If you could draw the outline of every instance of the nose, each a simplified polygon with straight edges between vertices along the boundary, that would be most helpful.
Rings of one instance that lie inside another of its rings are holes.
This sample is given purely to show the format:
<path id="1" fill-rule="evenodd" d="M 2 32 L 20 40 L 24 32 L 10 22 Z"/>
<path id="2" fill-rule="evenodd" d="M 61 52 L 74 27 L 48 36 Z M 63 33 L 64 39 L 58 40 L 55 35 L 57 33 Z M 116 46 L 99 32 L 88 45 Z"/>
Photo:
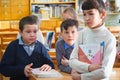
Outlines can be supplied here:
<path id="1" fill-rule="evenodd" d="M 30 35 L 30 36 L 34 36 L 36 34 L 32 32 Z"/>
<path id="2" fill-rule="evenodd" d="M 74 34 L 71 33 L 69 33 L 69 37 L 70 37 Z"/>

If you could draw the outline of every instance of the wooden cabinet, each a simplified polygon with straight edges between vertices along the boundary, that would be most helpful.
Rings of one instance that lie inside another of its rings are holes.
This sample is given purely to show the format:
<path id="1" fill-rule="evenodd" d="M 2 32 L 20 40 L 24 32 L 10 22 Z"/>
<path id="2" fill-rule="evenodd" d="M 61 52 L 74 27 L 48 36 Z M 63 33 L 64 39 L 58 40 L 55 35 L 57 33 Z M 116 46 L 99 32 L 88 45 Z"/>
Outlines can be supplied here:
<path id="1" fill-rule="evenodd" d="M 0 14 L 0 20 L 18 20 L 25 16 L 29 15 L 30 13 L 29 6 L 30 0 L 0 0 L 0 11 L 1 9 Z"/>

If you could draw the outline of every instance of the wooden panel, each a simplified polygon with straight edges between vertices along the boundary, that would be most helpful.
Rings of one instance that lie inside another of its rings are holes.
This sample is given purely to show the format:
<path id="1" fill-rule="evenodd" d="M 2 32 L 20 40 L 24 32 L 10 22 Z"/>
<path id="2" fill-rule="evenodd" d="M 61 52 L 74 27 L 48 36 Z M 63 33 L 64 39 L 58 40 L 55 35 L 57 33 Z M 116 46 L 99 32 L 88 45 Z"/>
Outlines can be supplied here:
<path id="1" fill-rule="evenodd" d="M 10 21 L 10 26 L 11 30 L 15 30 L 18 31 L 19 29 L 19 21 L 17 20 L 13 20 L 15 21 Z"/>
<path id="2" fill-rule="evenodd" d="M 62 22 L 62 20 L 57 20 L 57 24 L 56 27 L 60 27 L 60 26 Z"/>
<path id="3" fill-rule="evenodd" d="M 10 20 L 11 16 L 11 15 L 10 12 L 11 14 L 10 7 L 5 7 L 7 8 L 1 7 L 1 16 L 0 20 Z"/>
<path id="4" fill-rule="evenodd" d="M 12 20 L 16 19 L 20 19 L 25 16 L 28 16 L 29 14 L 29 7 L 27 6 L 21 6 L 17 7 L 19 6 L 14 6 L 11 10 L 11 19 L 14 19 Z"/>
<path id="5" fill-rule="evenodd" d="M 30 14 L 29 5 L 29 0 L 0 0 L 0 11 L 1 9 L 0 14 L 0 20 L 18 20 L 25 16 L 28 16 Z"/>
<path id="6" fill-rule="evenodd" d="M 11 0 L 12 4 L 11 2 L 11 5 L 29 5 L 29 1 L 31 0 L 20 0 L 14 1 L 16 0 Z"/>
<path id="7" fill-rule="evenodd" d="M 0 21 L 0 29 L 8 29 L 10 26 L 10 22 L 8 21 Z"/>
<path id="8" fill-rule="evenodd" d="M 42 20 L 41 22 L 40 29 L 43 30 L 54 30 L 54 28 L 56 25 L 56 20 Z"/>
<path id="9" fill-rule="evenodd" d="M 11 2 L 9 1 L 11 0 L 0 0 L 0 6 L 4 7 L 4 5 L 8 5 L 6 7 L 8 6 L 9 7 Z"/>

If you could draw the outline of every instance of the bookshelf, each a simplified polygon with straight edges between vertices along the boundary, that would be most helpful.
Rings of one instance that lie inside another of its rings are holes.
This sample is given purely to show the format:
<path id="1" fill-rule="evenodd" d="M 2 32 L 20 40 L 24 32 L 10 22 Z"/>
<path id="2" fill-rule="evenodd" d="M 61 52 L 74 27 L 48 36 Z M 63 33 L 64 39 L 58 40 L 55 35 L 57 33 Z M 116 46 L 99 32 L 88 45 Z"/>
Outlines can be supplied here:
<path id="1" fill-rule="evenodd" d="M 38 16 L 41 21 L 41 23 L 40 27 L 41 25 L 40 29 L 43 30 L 43 29 L 48 30 L 54 30 L 55 27 L 59 27 L 59 26 L 61 22 L 61 14 L 63 10 L 67 7 L 73 7 L 76 11 L 76 0 L 30 0 L 30 14 Z"/>
<path id="2" fill-rule="evenodd" d="M 53 18 L 60 18 L 61 16 L 62 11 L 67 7 L 74 7 L 76 10 L 76 0 L 30 0 L 30 10 L 31 14 L 34 14 L 39 16 L 39 18 L 45 20 L 43 19 L 47 20 Z"/>
<path id="3" fill-rule="evenodd" d="M 26 1 L 24 0 L 0 0 L 0 18 L 1 22 L 3 20 L 18 20 L 25 16 L 29 15 L 30 14 L 29 7 L 29 2 L 31 1 L 27 0 Z"/>

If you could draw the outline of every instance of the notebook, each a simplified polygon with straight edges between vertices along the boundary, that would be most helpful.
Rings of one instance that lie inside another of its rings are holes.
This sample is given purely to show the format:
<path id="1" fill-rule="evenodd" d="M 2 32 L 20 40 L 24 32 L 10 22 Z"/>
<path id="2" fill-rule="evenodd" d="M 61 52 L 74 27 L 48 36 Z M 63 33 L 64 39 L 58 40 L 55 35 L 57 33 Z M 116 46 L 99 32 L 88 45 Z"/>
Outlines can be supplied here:
<path id="1" fill-rule="evenodd" d="M 84 62 L 91 64 L 102 64 L 102 57 L 104 50 L 104 42 L 103 42 L 99 44 L 89 44 L 79 45 L 78 52 L 78 60 Z"/>
<path id="2" fill-rule="evenodd" d="M 46 35 L 46 40 L 45 45 L 48 51 L 51 49 L 52 43 L 54 36 L 54 32 L 47 32 Z"/>
<path id="3" fill-rule="evenodd" d="M 57 78 L 62 77 L 62 74 L 57 71 L 58 70 L 53 69 L 49 71 L 40 71 L 40 69 L 38 68 L 36 68 L 32 70 L 32 74 L 33 74 L 38 77 L 45 78 L 54 78 L 52 77 Z"/>

